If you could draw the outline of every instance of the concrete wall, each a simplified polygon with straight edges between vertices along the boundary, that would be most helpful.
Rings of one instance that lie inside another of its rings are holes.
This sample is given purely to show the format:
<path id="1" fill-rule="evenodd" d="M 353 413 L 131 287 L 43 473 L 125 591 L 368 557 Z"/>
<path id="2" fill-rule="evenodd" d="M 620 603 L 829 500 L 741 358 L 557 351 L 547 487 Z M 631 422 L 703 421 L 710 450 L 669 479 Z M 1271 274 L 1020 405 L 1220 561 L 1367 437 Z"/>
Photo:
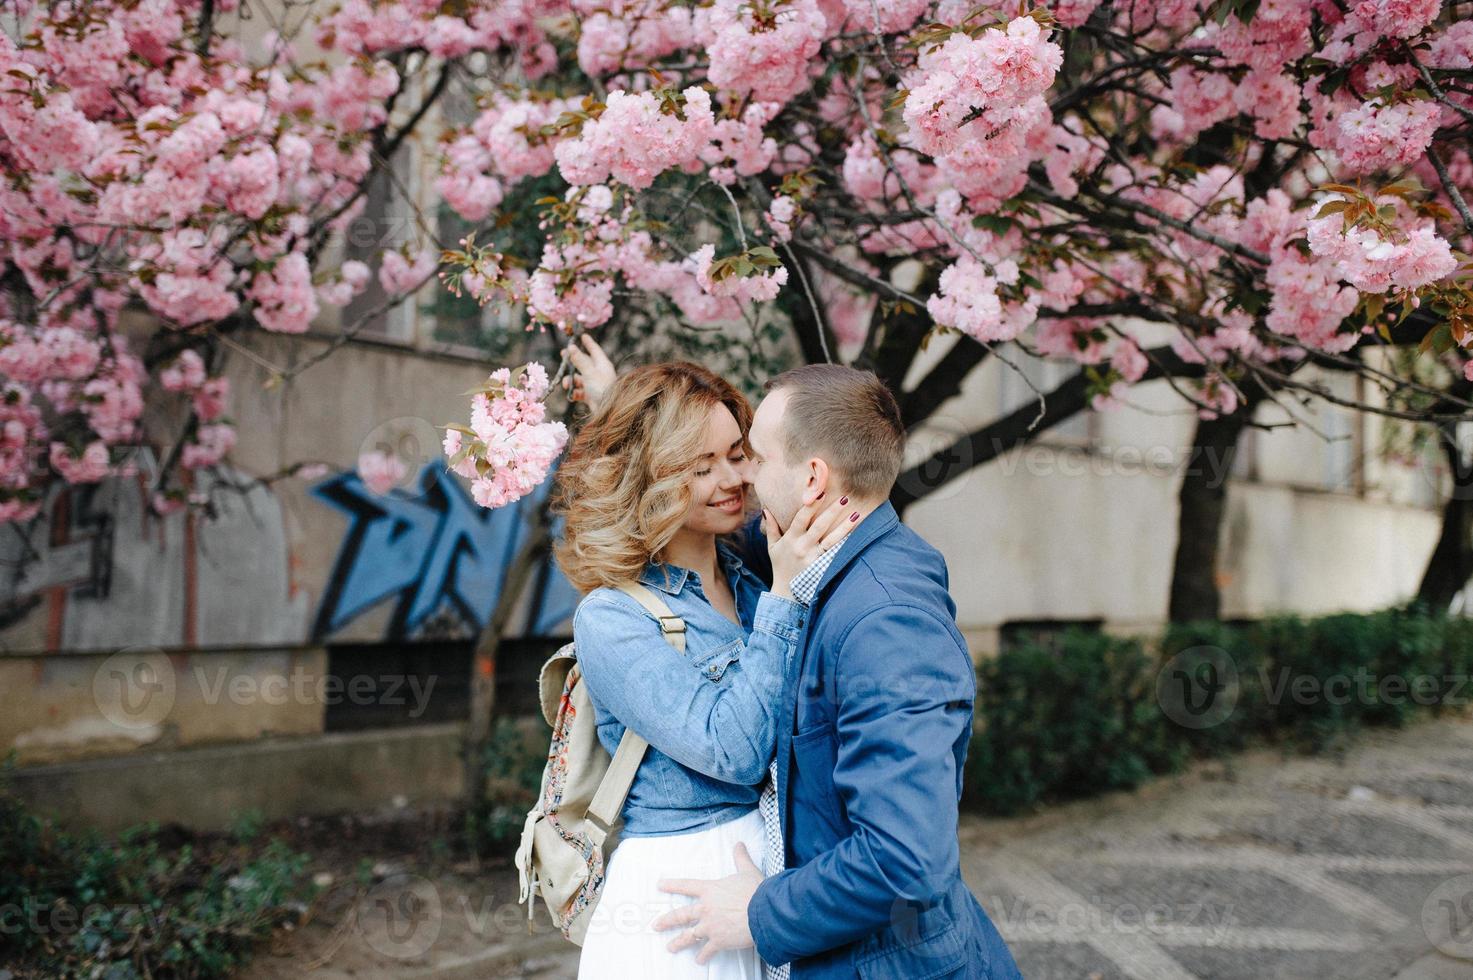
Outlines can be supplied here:
<path id="1" fill-rule="evenodd" d="M 331 734 L 296 738 L 273 738 L 213 747 L 154 752 L 22 768 L 12 777 L 16 793 L 33 808 L 67 826 L 113 831 L 150 819 L 205 830 L 227 829 L 238 816 L 253 810 L 268 819 L 308 814 L 389 811 L 458 799 L 464 775 L 459 756 L 463 725 L 444 724 L 399 731 Z"/>
<path id="2" fill-rule="evenodd" d="M 907 522 L 946 554 L 960 621 L 978 655 L 997 650 L 999 626 L 1014 620 L 1103 620 L 1110 630 L 1154 631 L 1165 619 L 1177 530 L 1177 498 L 1196 419 L 1164 380 L 1131 390 L 1125 406 L 1080 419 L 935 489 L 907 512 Z M 1249 617 L 1284 611 L 1312 613 L 1380 608 L 1413 595 L 1440 528 L 1440 473 L 1384 460 L 1380 448 L 1385 434 L 1380 421 L 1322 406 L 1312 412 L 1294 406 L 1300 426 L 1250 432 L 1232 469 L 1218 573 L 1226 617 Z M 1010 367 L 994 360 L 978 370 L 912 441 L 909 462 L 915 462 L 1001 414 L 1036 398 Z M 1333 375 L 1322 380 L 1347 398 L 1356 395 L 1351 379 Z M 947 348 L 936 345 L 912 373 L 913 383 Z M 1268 405 L 1258 417 L 1266 423 L 1285 422 L 1288 413 Z M 1030 366 L 1031 379 L 1045 391 L 1063 377 L 1042 377 Z M 1204 460 L 1209 476 L 1224 476 L 1226 460 Z"/>

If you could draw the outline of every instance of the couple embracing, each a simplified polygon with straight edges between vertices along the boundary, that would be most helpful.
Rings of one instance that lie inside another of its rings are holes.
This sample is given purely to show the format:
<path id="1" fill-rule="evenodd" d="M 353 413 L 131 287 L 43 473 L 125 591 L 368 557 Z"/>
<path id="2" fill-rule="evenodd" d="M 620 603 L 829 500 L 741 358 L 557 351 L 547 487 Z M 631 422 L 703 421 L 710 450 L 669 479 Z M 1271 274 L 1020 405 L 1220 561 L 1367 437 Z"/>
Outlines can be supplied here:
<path id="1" fill-rule="evenodd" d="M 972 661 L 955 621 L 943 557 L 900 522 L 887 498 L 902 461 L 904 432 L 894 397 L 874 375 L 834 364 L 802 367 L 773 379 L 756 412 L 730 383 L 699 365 L 678 361 L 640 367 L 618 377 L 602 351 L 588 338 L 570 349 L 581 395 L 594 408 L 558 470 L 557 508 L 566 521 L 556 560 L 584 597 L 574 617 L 574 638 L 602 744 L 613 753 L 627 727 L 650 743 L 621 811 L 624 823 L 583 946 L 578 976 L 584 980 L 820 978 L 1020 978 L 1005 942 L 960 877 L 957 812 L 976 687 Z M 635 581 L 650 589 L 685 623 L 685 650 L 667 644 L 659 623 L 620 586 Z"/>

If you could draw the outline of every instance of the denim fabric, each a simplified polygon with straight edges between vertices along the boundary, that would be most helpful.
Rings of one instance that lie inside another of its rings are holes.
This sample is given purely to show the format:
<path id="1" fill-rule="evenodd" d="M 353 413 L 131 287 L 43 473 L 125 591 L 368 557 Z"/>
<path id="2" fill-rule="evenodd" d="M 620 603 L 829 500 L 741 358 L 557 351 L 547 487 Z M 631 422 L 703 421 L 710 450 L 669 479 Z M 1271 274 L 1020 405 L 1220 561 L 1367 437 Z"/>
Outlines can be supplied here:
<path id="1" fill-rule="evenodd" d="M 793 980 L 1022 980 L 1016 964 L 990 919 L 961 879 L 958 837 L 958 807 L 975 697 L 974 669 L 948 593 L 948 573 L 941 554 L 900 523 L 892 505 L 884 503 L 851 531 L 818 583 L 805 634 L 785 688 L 776 757 L 777 797 L 786 846 L 786 870 L 762 881 L 748 906 L 748 921 L 757 949 L 766 963 L 791 963 Z M 748 526 L 748 552 L 762 546 Z"/>
<path id="2" fill-rule="evenodd" d="M 600 741 L 612 754 L 628 725 L 650 743 L 623 810 L 625 837 L 670 835 L 707 828 L 755 810 L 775 745 L 784 679 L 807 613 L 803 606 L 765 591 L 766 586 L 726 544 L 718 544 L 718 559 L 735 596 L 740 627 L 711 606 L 697 573 L 676 565 L 649 563 L 640 577 L 686 624 L 684 655 L 666 641 L 657 622 L 630 597 L 615 589 L 598 588 L 583 599 L 573 617 L 577 656 L 593 702 Z"/>

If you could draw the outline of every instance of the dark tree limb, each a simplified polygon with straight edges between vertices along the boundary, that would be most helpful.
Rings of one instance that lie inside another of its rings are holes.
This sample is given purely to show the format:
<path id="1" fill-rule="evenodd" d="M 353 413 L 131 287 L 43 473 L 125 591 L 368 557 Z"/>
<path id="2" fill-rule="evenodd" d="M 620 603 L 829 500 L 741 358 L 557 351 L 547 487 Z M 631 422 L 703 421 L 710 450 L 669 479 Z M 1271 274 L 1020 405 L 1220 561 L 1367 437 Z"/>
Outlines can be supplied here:
<path id="1" fill-rule="evenodd" d="M 1089 407 L 1091 380 L 1080 370 L 1045 395 L 1042 414 L 1033 402 L 957 440 L 901 474 L 891 494 L 891 503 L 902 515 L 906 508 L 973 467 L 982 465 L 1010 450 L 1027 444 L 1045 432 Z M 1145 352 L 1151 362 L 1140 382 L 1168 377 L 1177 378 L 1203 377 L 1203 365 L 1186 363 L 1168 345 Z"/>
<path id="2" fill-rule="evenodd" d="M 1267 390 L 1255 385 L 1246 391 L 1247 399 L 1234 413 L 1198 420 L 1179 491 L 1178 536 L 1168 600 L 1168 621 L 1217 620 L 1220 616 L 1221 594 L 1218 571 L 1220 533 L 1227 505 L 1227 484 L 1242 433 L 1247 429 L 1258 406 L 1269 397 Z"/>
<path id="3" fill-rule="evenodd" d="M 1452 484 L 1443 508 L 1441 531 L 1424 571 L 1416 597 L 1435 611 L 1448 609 L 1457 593 L 1473 578 L 1473 460 L 1465 456 L 1457 436 L 1458 422 L 1444 421 L 1437 424 L 1436 430 L 1441 448 L 1449 466 Z M 1473 383 L 1460 378 L 1450 393 L 1466 399 L 1473 392 Z"/>
<path id="4" fill-rule="evenodd" d="M 900 401 L 903 422 L 907 430 L 930 417 L 943 403 L 960 393 L 962 384 L 971 371 L 983 362 L 991 352 L 989 348 L 967 336 L 963 335 L 957 342 L 912 390 L 904 394 Z"/>

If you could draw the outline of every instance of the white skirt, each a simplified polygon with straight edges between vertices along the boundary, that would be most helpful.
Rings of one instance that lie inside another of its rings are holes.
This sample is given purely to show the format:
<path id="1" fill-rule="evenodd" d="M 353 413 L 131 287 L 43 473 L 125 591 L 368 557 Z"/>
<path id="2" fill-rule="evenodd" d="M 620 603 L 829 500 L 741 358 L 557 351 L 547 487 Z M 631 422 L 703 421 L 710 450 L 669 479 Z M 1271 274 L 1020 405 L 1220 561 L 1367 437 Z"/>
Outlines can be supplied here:
<path id="1" fill-rule="evenodd" d="M 608 865 L 605 881 L 582 948 L 578 980 L 762 980 L 762 962 L 753 948 L 721 951 L 703 966 L 696 962 L 699 944 L 672 954 L 666 947 L 682 930 L 654 931 L 652 922 L 672 909 L 695 901 L 691 897 L 659 891 L 659 880 L 671 878 L 723 878 L 736 872 L 733 850 L 738 842 L 744 843 L 754 862 L 761 866 L 764 836 L 761 814 L 755 810 L 736 819 L 689 833 L 665 836 L 624 838 L 619 842 Z"/>

